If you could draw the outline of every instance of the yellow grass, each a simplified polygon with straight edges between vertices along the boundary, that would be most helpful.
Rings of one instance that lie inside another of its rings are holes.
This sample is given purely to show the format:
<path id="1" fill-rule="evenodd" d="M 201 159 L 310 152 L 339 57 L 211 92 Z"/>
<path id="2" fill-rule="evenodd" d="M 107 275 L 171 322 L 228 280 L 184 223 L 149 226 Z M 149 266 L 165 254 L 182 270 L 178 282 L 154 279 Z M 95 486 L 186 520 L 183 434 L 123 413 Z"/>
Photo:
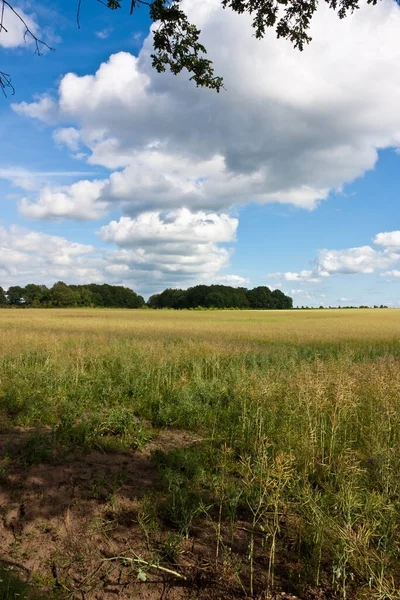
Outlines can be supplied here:
<path id="1" fill-rule="evenodd" d="M 273 582 L 275 562 L 290 560 L 297 585 L 331 586 L 342 599 L 397 600 L 400 596 L 400 310 L 178 311 L 86 309 L 0 309 L 0 421 L 3 426 L 51 425 L 57 447 L 108 448 L 103 432 L 126 449 L 145 442 L 147 433 L 135 425 L 132 414 L 154 427 L 177 427 L 199 432 L 204 441 L 187 453 L 171 453 L 161 459 L 168 495 L 161 512 L 186 536 L 204 506 L 216 532 L 217 555 L 228 541 L 222 538 L 221 520 L 229 518 L 234 530 L 237 519 L 245 519 L 250 536 L 245 588 L 256 593 Z M 263 538 L 265 577 L 253 582 L 255 544 L 254 531 Z M 41 461 L 52 454 L 41 436 L 29 442 L 29 461 Z"/>
<path id="2" fill-rule="evenodd" d="M 46 343 L 47 336 L 108 336 L 115 338 L 147 339 L 164 341 L 173 338 L 210 342 L 218 344 L 222 341 L 231 342 L 258 343 L 288 341 L 297 343 L 318 342 L 340 342 L 354 340 L 390 340 L 400 338 L 400 309 L 335 309 L 279 311 L 197 311 L 94 309 L 28 309 L 24 310 L 4 309 L 0 311 L 1 345 L 6 340 L 23 348 L 25 337 L 39 334 L 37 338 Z"/>

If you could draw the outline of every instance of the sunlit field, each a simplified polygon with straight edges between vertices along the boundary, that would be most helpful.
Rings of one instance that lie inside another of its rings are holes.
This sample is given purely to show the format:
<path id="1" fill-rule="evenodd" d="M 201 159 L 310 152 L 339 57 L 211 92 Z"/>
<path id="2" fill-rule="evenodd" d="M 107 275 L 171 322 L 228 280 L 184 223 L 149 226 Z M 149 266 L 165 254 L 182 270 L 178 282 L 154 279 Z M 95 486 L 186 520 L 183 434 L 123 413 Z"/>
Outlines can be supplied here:
<path id="1" fill-rule="evenodd" d="M 120 598 L 140 598 L 145 585 L 154 584 L 154 597 L 160 597 L 158 585 L 167 582 L 173 598 L 273 598 L 282 593 L 306 599 L 394 600 L 400 597 L 400 310 L 191 311 L 84 309 L 0 309 L 0 419 L 2 439 L 0 465 L 3 556 L 28 570 L 36 588 L 58 597 L 115 598 L 101 577 L 105 572 L 115 588 L 118 568 L 125 586 L 119 589 Z M 45 551 L 38 559 L 35 548 L 40 546 L 57 553 L 57 578 Z M 7 519 L 14 509 L 18 512 L 11 528 Z M 93 542 L 87 547 L 88 530 Z M 23 515 L 15 508 L 24 504 Z"/>

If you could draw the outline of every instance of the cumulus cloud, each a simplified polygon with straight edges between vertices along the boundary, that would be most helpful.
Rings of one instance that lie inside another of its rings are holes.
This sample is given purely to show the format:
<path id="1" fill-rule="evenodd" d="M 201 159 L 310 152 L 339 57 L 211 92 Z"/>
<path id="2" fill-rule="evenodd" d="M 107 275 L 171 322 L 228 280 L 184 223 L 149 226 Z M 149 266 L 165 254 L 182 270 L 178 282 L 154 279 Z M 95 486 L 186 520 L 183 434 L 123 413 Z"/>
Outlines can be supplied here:
<path id="1" fill-rule="evenodd" d="M 100 229 L 99 235 L 108 245 L 99 248 L 15 226 L 8 228 L 0 227 L 0 284 L 4 286 L 32 282 L 49 284 L 61 279 L 72 283 L 105 282 L 125 285 L 146 294 L 160 291 L 166 287 L 187 286 L 201 282 L 208 283 L 218 282 L 238 286 L 246 283 L 245 278 L 234 274 L 220 275 L 220 271 L 228 267 L 232 249 L 228 245 L 235 240 L 237 220 L 224 214 L 204 213 L 200 212 L 192 213 L 185 208 L 165 213 L 145 213 L 134 219 L 124 216 L 118 221 L 113 221 Z"/>
<path id="2" fill-rule="evenodd" d="M 17 226 L 11 226 L 10 228 L 0 227 L 0 273 L 3 285 L 11 285 L 23 281 L 47 282 L 73 276 L 77 281 L 94 274 L 90 264 L 91 256 L 95 251 L 92 246 L 68 241 L 64 238 L 28 230 Z"/>
<path id="3" fill-rule="evenodd" d="M 75 219 L 82 220 L 93 220 L 98 219 L 106 213 L 107 203 L 98 200 L 101 190 L 104 186 L 104 182 L 100 181 L 96 181 L 81 180 L 69 186 L 65 186 L 57 188 L 43 187 L 40 191 L 38 198 L 34 203 L 27 198 L 22 198 L 19 204 L 19 209 L 22 215 L 34 219 L 62 218 L 67 217 L 73 214 Z"/>
<path id="4" fill-rule="evenodd" d="M 212 213 L 197 212 L 193 213 L 186 209 L 179 209 L 168 213 L 152 212 L 144 213 L 135 218 L 123 217 L 118 221 L 112 221 L 100 229 L 99 235 L 104 241 L 116 244 L 118 249 L 108 254 L 107 272 L 117 275 L 139 272 L 151 285 L 173 284 L 177 285 L 194 280 L 213 280 L 221 270 L 229 265 L 230 249 L 219 245 L 234 241 L 238 220 L 223 214 L 219 215 Z M 243 281 L 239 276 L 229 275 L 230 281 Z"/>
<path id="5" fill-rule="evenodd" d="M 140 245 L 153 245 L 155 241 L 174 247 L 181 244 L 228 242 L 234 241 L 238 220 L 225 214 L 207 214 L 203 212 L 192 213 L 187 209 L 183 208 L 166 214 L 156 213 L 144 213 L 134 219 L 127 217 L 123 217 L 118 221 L 113 221 L 101 228 L 100 235 L 106 241 L 112 241 L 123 247 L 134 247 Z"/>
<path id="6" fill-rule="evenodd" d="M 327 277 L 334 275 L 363 274 L 371 274 L 378 270 L 385 269 L 392 265 L 400 262 L 400 231 L 378 233 L 373 239 L 374 244 L 383 248 L 377 250 L 368 245 L 340 250 L 324 249 L 318 251 L 317 256 L 315 260 L 313 269 L 296 272 L 274 273 L 269 276 L 276 278 L 282 277 L 287 281 L 294 281 L 308 283 L 316 283 Z M 382 273 L 380 275 L 395 276 L 400 275 L 400 271 L 393 270 Z"/>
<path id="7" fill-rule="evenodd" d="M 30 103 L 25 102 L 11 104 L 12 109 L 18 114 L 43 121 L 45 123 L 51 125 L 57 122 L 59 115 L 59 111 L 57 103 L 52 98 L 47 95 L 43 95 L 35 101 Z"/>
<path id="8" fill-rule="evenodd" d="M 269 274 L 270 277 L 277 278 L 282 278 L 286 281 L 290 281 L 310 283 L 320 282 L 320 277 L 316 275 L 314 271 L 310 270 L 302 270 L 299 272 L 281 272 L 273 273 Z"/>
<path id="9" fill-rule="evenodd" d="M 109 201 L 121 202 L 128 215 L 153 210 L 166 210 L 185 206 L 193 210 L 221 211 L 250 201 L 288 203 L 311 209 L 332 190 L 339 189 L 375 165 L 378 149 L 400 146 L 400 86 L 397 75 L 400 53 L 398 34 L 400 26 L 400 8 L 389 0 L 374 7 L 367 7 L 341 22 L 322 4 L 315 22 L 312 44 L 301 54 L 270 32 L 260 41 L 251 36 L 250 17 L 224 11 L 216 0 L 185 0 L 184 7 L 190 17 L 202 30 L 202 39 L 215 63 L 216 72 L 223 74 L 227 91 L 219 94 L 195 88 L 185 77 L 161 76 L 151 68 L 151 36 L 146 40 L 138 57 L 122 52 L 111 56 L 95 73 L 82 76 L 69 73 L 62 78 L 55 102 L 60 123 L 72 124 L 89 153 L 89 162 L 124 171 L 112 173 L 102 191 Z M 37 103 L 15 105 L 17 112 L 49 120 L 43 105 L 45 98 Z M 49 116 L 54 112 L 54 106 L 49 104 Z"/>
<path id="10" fill-rule="evenodd" d="M 227 249 L 218 246 L 218 240 L 226 241 L 227 237 L 218 221 L 213 228 L 212 222 L 214 215 L 205 215 L 203 221 L 208 234 L 201 230 L 199 214 L 192 217 L 200 225 L 192 239 L 182 230 L 182 215 L 170 215 L 164 216 L 169 225 L 175 220 L 169 232 L 165 234 L 161 245 L 151 245 L 151 239 L 154 239 L 154 228 L 143 220 L 137 227 L 142 231 L 135 244 L 133 240 L 126 241 L 128 247 L 119 246 L 118 249 L 107 248 L 97 249 L 90 245 L 73 242 L 61 237 L 28 230 L 17 226 L 0 227 L 0 284 L 4 287 L 16 284 L 24 285 L 29 282 L 51 284 L 58 280 L 62 280 L 72 283 L 105 282 L 125 285 L 146 294 L 160 291 L 166 287 L 179 285 L 186 286 L 200 282 L 224 282 L 230 285 L 243 285 L 244 279 L 236 275 L 217 276 L 220 269 L 228 266 L 230 253 Z M 180 230 L 177 241 L 173 240 L 174 231 Z M 235 226 L 235 222 L 231 223 L 233 240 Z"/>
<path id="11" fill-rule="evenodd" d="M 341 250 L 320 250 L 317 257 L 317 261 L 316 272 L 326 276 L 338 273 L 345 274 L 363 273 L 365 274 L 372 273 L 377 269 L 385 268 L 399 260 L 400 256 L 385 251 L 381 252 L 376 250 L 369 246 L 363 246 L 361 247 L 352 248 Z"/>
<path id="12" fill-rule="evenodd" d="M 80 144 L 80 131 L 73 127 L 68 127 L 66 128 L 62 128 L 56 129 L 53 133 L 53 138 L 56 143 L 60 146 L 65 146 L 69 149 L 73 151 L 78 151 Z"/>
<path id="13" fill-rule="evenodd" d="M 400 230 L 388 232 L 383 232 L 376 235 L 373 240 L 374 244 L 378 246 L 382 247 L 394 252 L 400 252 Z"/>
<path id="14" fill-rule="evenodd" d="M 387 0 L 374 7 L 367 6 L 341 22 L 322 4 L 312 32 L 313 42 L 301 54 L 269 31 L 262 41 L 252 38 L 251 17 L 224 11 L 217 0 L 183 0 L 183 7 L 202 30 L 202 39 L 215 63 L 216 72 L 224 76 L 227 91 L 219 94 L 197 88 L 183 76 L 159 75 L 151 67 L 152 34 L 146 39 L 137 57 L 123 51 L 113 55 L 93 73 L 79 76 L 69 72 L 61 79 L 56 97 L 45 95 L 13 106 L 16 113 L 57 126 L 53 134 L 54 142 L 88 159 L 89 164 L 100 165 L 112 171 L 103 181 L 82 180 L 69 186 L 44 187 L 37 195 L 21 199 L 19 207 L 24 216 L 38 219 L 55 218 L 100 219 L 109 209 L 122 211 L 124 216 L 100 229 L 102 239 L 118 247 L 102 257 L 101 272 L 114 281 L 140 281 L 142 285 L 173 285 L 188 281 L 216 278 L 229 262 L 230 250 L 221 244 L 233 243 L 238 221 L 229 216 L 231 207 L 252 202 L 265 203 L 280 202 L 311 210 L 333 190 L 337 190 L 375 166 L 379 148 L 400 147 L 400 84 L 398 79 L 400 8 L 395 2 Z M 298 285 L 317 282 L 334 274 L 369 273 L 395 265 L 398 259 L 399 231 L 377 234 L 373 246 L 336 250 L 320 249 L 311 268 L 272 274 L 276 278 Z"/>

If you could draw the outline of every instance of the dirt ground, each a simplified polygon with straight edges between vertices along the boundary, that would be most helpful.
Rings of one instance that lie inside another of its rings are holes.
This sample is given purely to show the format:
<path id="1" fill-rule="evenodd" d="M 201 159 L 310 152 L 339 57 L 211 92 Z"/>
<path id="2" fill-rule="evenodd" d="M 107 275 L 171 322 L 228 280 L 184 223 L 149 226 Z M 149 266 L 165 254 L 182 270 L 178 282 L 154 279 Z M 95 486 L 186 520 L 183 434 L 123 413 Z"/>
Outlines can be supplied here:
<path id="1" fill-rule="evenodd" d="M 160 478 L 152 457 L 153 451 L 188 447 L 199 440 L 187 432 L 174 430 L 163 431 L 141 451 L 133 451 L 122 454 L 105 454 L 97 452 L 54 463 L 35 464 L 26 468 L 19 462 L 11 462 L 4 468 L 6 451 L 19 447 L 31 433 L 30 429 L 16 429 L 0 435 L 0 466 L 3 458 L 3 469 L 0 473 L 0 564 L 7 565 L 22 577 L 46 592 L 46 597 L 79 598 L 86 600 L 105 599 L 165 600 L 246 598 L 247 583 L 243 577 L 243 563 L 237 563 L 237 556 L 246 557 L 248 542 L 238 526 L 232 554 L 215 558 L 215 531 L 208 525 L 194 527 L 189 539 L 182 539 L 173 559 L 159 561 L 154 558 L 154 547 L 169 543 L 168 532 L 157 532 L 155 536 L 141 520 L 142 502 L 158 492 L 160 485 Z M 293 599 L 301 597 L 286 592 L 283 579 L 274 595 L 258 594 L 259 600 L 269 598 Z M 301 599 L 306 600 L 327 600 L 329 595 L 310 590 Z M 134 558 L 130 562 L 119 557 Z"/>

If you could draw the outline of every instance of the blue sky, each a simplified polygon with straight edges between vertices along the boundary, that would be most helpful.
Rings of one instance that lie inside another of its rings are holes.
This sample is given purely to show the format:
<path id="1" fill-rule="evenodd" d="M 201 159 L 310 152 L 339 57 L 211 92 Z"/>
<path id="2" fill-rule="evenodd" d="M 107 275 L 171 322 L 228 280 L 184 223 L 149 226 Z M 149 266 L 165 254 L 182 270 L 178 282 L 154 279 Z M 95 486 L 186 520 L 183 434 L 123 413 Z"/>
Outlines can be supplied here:
<path id="1" fill-rule="evenodd" d="M 156 74 L 150 65 L 151 41 L 148 16 L 143 7 L 130 18 L 127 7 L 113 13 L 94 0 L 84 0 L 78 28 L 75 3 L 47 2 L 17 4 L 37 34 L 56 50 L 35 57 L 33 45 L 24 42 L 21 27 L 7 12 L 6 32 L 0 34 L 1 70 L 11 74 L 16 93 L 1 100 L 0 235 L 0 285 L 54 282 L 61 279 L 69 283 L 105 282 L 127 285 L 146 296 L 168 286 L 185 287 L 201 282 L 251 286 L 271 285 L 293 296 L 296 305 L 386 304 L 400 307 L 400 224 L 398 204 L 400 180 L 400 87 L 398 33 L 400 25 L 400 7 L 392 0 L 364 9 L 342 22 L 323 6 L 313 24 L 313 43 L 301 54 L 270 32 L 261 42 L 254 39 L 248 18 L 223 11 L 216 0 L 184 0 L 183 7 L 200 29 L 217 73 L 224 76 L 226 90 L 220 93 L 196 88 L 186 75 Z"/>

